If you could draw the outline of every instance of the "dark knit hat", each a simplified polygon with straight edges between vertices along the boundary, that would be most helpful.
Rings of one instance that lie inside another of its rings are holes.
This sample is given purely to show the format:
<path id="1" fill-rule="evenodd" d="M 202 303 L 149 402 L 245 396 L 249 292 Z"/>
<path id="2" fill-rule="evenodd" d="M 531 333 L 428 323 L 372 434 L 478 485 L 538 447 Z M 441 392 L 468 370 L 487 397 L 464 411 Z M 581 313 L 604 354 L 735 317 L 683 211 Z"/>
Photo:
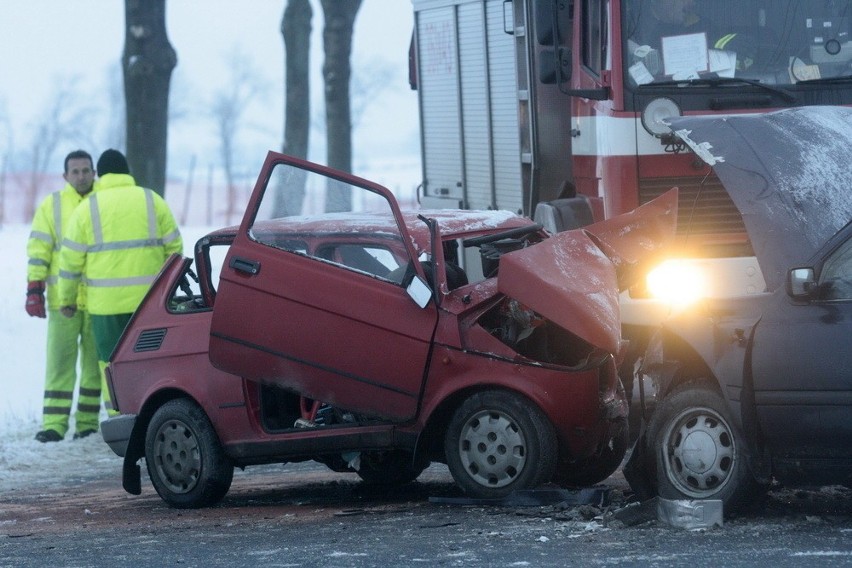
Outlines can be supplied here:
<path id="1" fill-rule="evenodd" d="M 102 153 L 98 160 L 96 168 L 98 177 L 101 177 L 106 174 L 112 173 L 117 174 L 130 174 L 128 163 L 125 157 L 120 151 L 113 149 L 108 149 Z"/>

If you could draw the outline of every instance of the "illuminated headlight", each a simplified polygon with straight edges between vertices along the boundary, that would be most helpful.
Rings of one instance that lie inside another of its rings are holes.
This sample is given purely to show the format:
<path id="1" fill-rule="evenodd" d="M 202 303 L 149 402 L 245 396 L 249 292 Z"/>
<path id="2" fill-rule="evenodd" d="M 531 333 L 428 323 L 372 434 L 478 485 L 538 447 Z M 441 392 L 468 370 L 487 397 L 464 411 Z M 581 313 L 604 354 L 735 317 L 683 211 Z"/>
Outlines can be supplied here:
<path id="1" fill-rule="evenodd" d="M 674 100 L 666 97 L 661 97 L 652 100 L 647 104 L 642 113 L 641 120 L 644 128 L 651 134 L 657 137 L 661 137 L 672 132 L 666 121 L 671 118 L 681 116 L 682 112 L 680 108 Z"/>
<path id="2" fill-rule="evenodd" d="M 651 297 L 671 305 L 682 307 L 690 304 L 705 296 L 708 290 L 706 276 L 699 266 L 684 260 L 667 260 L 649 272 L 646 278 L 647 290 Z"/>

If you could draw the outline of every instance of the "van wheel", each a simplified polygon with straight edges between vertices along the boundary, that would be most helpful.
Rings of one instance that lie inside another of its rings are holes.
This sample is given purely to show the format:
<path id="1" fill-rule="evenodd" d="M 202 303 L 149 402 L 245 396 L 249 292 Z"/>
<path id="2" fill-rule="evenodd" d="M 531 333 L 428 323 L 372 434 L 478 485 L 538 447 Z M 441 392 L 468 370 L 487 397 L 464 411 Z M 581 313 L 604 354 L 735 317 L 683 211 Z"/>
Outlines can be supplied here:
<path id="1" fill-rule="evenodd" d="M 197 404 L 185 398 L 168 401 L 155 412 L 146 432 L 145 455 L 148 472 L 156 491 L 165 502 L 176 508 L 197 508 L 211 505 L 221 500 L 230 488 L 233 476 L 233 464 L 226 455 L 207 416 Z"/>
<path id="2" fill-rule="evenodd" d="M 539 408 L 521 396 L 502 391 L 486 391 L 472 395 L 452 415 L 445 438 L 445 453 L 448 467 L 454 479 L 465 492 L 477 498 L 500 498 L 516 490 L 531 489 L 551 480 L 555 472 L 558 450 L 554 428 Z"/>
<path id="3" fill-rule="evenodd" d="M 659 403 L 650 421 L 648 431 L 649 453 L 655 457 L 657 488 L 660 497 L 671 499 L 721 499 L 726 512 L 732 512 L 751 502 L 758 494 L 756 481 L 750 470 L 748 449 L 744 438 L 733 422 L 726 402 L 716 390 L 706 384 L 688 383 L 677 388 Z"/>

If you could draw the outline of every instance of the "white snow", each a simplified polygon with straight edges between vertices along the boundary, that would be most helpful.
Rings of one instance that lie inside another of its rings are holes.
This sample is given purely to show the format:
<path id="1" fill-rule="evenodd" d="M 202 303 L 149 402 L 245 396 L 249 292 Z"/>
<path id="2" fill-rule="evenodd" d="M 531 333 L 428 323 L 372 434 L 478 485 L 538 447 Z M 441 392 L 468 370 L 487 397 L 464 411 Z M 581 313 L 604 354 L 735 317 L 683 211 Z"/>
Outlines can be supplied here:
<path id="1" fill-rule="evenodd" d="M 106 445 L 99 434 L 81 440 L 71 440 L 74 431 L 72 414 L 70 430 L 64 442 L 43 444 L 34 440 L 35 433 L 41 429 L 41 411 L 44 382 L 45 360 L 46 320 L 28 317 L 24 309 L 26 282 L 26 243 L 29 233 L 29 225 L 2 225 L 0 231 L 6 269 L 0 275 L 0 359 L 4 371 L 0 375 L 0 495 L 25 485 L 29 487 L 50 485 L 58 481 L 92 476 L 105 469 L 114 470 L 119 480 L 122 461 Z M 185 254 L 189 255 L 196 240 L 208 232 L 208 228 L 182 228 Z"/>

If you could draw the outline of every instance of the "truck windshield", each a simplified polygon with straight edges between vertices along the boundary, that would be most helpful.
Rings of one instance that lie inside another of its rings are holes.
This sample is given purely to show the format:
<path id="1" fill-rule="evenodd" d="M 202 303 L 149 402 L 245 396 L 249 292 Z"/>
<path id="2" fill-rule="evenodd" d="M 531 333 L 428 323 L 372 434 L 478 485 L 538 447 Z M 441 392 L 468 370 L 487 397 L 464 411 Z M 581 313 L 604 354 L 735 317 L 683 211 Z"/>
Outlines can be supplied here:
<path id="1" fill-rule="evenodd" d="M 625 0 L 624 5 L 624 28 L 625 69 L 629 83 L 634 87 L 672 81 L 711 78 L 738 78 L 773 85 L 790 85 L 803 82 L 829 82 L 833 79 L 852 75 L 852 9 L 852 0 Z"/>

